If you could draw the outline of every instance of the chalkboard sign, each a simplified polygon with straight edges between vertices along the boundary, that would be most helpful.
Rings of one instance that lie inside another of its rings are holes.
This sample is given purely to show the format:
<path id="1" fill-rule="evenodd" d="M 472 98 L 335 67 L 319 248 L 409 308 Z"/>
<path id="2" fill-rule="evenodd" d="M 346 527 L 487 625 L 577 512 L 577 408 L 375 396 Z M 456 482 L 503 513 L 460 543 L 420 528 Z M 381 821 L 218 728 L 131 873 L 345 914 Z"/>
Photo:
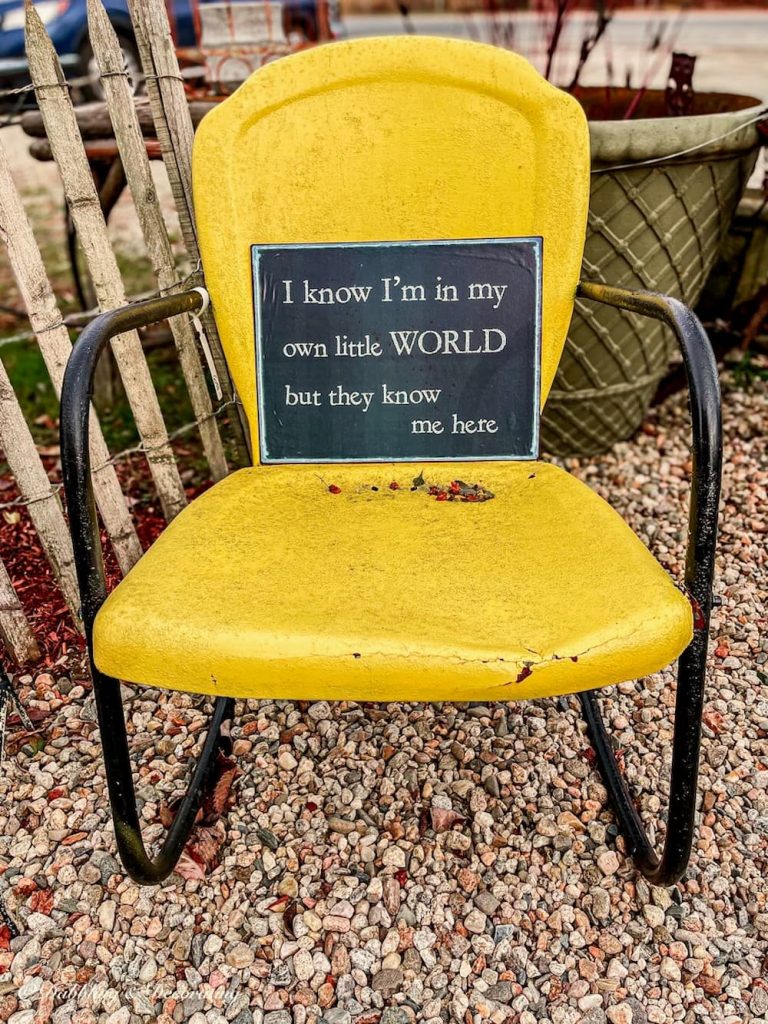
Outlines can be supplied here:
<path id="1" fill-rule="evenodd" d="M 328 245 L 252 246 L 261 459 L 265 463 L 534 459 L 538 451 L 541 277 L 541 238 L 507 238 L 486 240 Z"/>

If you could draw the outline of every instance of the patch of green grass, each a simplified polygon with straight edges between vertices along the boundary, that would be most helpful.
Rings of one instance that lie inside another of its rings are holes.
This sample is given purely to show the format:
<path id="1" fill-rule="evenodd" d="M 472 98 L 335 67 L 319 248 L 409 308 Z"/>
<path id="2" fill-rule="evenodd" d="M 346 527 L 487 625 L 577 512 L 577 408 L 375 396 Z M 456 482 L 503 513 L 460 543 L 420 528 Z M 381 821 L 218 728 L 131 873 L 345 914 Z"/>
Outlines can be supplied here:
<path id="1" fill-rule="evenodd" d="M 4 344 L 0 338 L 0 357 L 8 375 L 27 422 L 37 443 L 43 445 L 55 444 L 57 440 L 57 427 L 59 412 L 59 404 L 39 350 L 34 343 L 24 341 Z"/>
<path id="2" fill-rule="evenodd" d="M 744 352 L 739 360 L 728 361 L 726 364 L 733 374 L 734 383 L 740 388 L 748 389 L 758 382 L 768 381 L 768 365 L 753 351 L 749 349 Z"/>
<path id="3" fill-rule="evenodd" d="M 54 446 L 58 441 L 59 402 L 52 387 L 42 355 L 35 340 L 11 341 L 16 334 L 29 329 L 28 320 L 4 317 L 0 330 L 0 355 L 37 445 Z M 51 207 L 50 198 L 46 196 L 44 203 L 34 198 L 28 211 L 38 227 L 37 237 L 56 292 L 62 315 L 80 311 L 72 285 L 71 270 L 63 248 L 63 220 Z M 193 420 L 194 416 L 173 344 L 169 341 L 147 350 L 147 359 L 168 432 L 172 433 Z M 113 454 L 138 444 L 139 439 L 125 392 L 115 371 L 116 383 L 114 401 L 107 405 L 97 399 L 99 417 L 109 449 Z M 157 286 L 147 257 L 118 251 L 116 255 L 126 294 L 131 297 L 152 291 Z M 20 306 L 20 299 L 12 276 L 4 258 L 2 267 L 9 304 Z M 94 301 L 87 272 L 82 268 L 82 276 L 87 296 Z M 49 216 L 48 230 L 42 228 L 44 211 Z M 73 341 L 80 331 L 71 331 Z M 196 436 L 192 431 L 188 439 L 193 440 Z"/>
<path id="4" fill-rule="evenodd" d="M 28 320 L 0 310 L 0 355 L 35 441 L 40 448 L 54 448 L 58 443 L 59 403 L 51 384 L 45 364 L 35 339 L 13 342 L 14 336 L 30 329 Z M 62 316 L 80 311 L 65 245 L 64 220 L 58 199 L 47 192 L 25 194 L 25 202 Z M 167 430 L 171 434 L 195 420 L 174 346 L 170 340 L 161 341 L 156 332 L 145 352 Z M 109 450 L 113 455 L 139 445 L 139 439 L 129 404 L 116 370 L 114 399 L 106 403 L 96 398 L 97 411 Z M 131 299 L 154 291 L 157 285 L 147 257 L 131 246 L 129 252 L 117 247 L 115 253 L 126 295 Z M 197 430 L 192 429 L 181 436 L 175 448 L 185 481 L 207 479 L 208 471 Z M 22 301 L 5 252 L 0 246 L 0 288 L 3 303 L 11 309 L 22 307 Z M 96 305 L 88 275 L 80 255 L 81 274 L 88 305 Z M 228 456 L 232 459 L 230 430 L 222 426 Z M 7 470 L 0 451 L 0 473 Z M 73 340 L 79 335 L 79 329 L 70 332 Z"/>
<path id="5" fill-rule="evenodd" d="M 40 445 L 57 444 L 58 436 L 59 403 L 52 386 L 40 351 L 34 341 L 3 344 L 0 338 L 0 356 L 36 442 Z M 195 419 L 173 347 L 169 344 L 151 349 L 146 355 L 167 429 L 171 433 Z M 115 402 L 108 408 L 99 409 L 99 417 L 110 451 L 114 453 L 138 444 L 138 437 L 129 404 L 122 387 L 118 381 Z"/>

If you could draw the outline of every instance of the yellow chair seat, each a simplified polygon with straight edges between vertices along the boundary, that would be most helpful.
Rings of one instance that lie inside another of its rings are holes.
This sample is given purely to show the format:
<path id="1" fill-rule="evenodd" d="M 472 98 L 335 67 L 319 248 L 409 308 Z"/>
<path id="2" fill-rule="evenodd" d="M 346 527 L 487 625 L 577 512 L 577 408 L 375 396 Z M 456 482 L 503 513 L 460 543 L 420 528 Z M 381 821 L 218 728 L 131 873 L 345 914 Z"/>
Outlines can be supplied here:
<path id="1" fill-rule="evenodd" d="M 551 464 L 537 463 L 255 467 L 237 472 L 194 501 L 171 524 L 103 605 L 95 622 L 95 660 L 99 670 L 126 681 L 211 694 L 253 698 L 386 700 L 512 700 L 573 692 L 646 675 L 671 663 L 692 639 L 692 611 L 688 600 L 617 513 L 581 482 Z M 482 502 L 439 500 L 425 488 L 410 490 L 416 475 L 445 490 L 452 479 L 483 486 L 495 496 Z"/>

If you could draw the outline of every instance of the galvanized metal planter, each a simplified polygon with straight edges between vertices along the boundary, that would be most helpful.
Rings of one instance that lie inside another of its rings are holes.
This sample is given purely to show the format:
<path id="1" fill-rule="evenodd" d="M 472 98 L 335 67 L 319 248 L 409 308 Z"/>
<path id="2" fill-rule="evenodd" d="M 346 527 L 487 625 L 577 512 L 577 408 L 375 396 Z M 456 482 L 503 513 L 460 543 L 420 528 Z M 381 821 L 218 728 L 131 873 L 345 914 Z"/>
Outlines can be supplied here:
<path id="1" fill-rule="evenodd" d="M 590 116 L 592 176 L 589 217 L 583 267 L 583 280 L 666 293 L 692 306 L 698 301 L 756 159 L 759 143 L 756 119 L 767 107 L 751 97 L 716 94 L 698 94 L 695 106 L 704 113 L 675 118 L 652 115 L 663 113 L 663 93 L 648 93 L 640 107 L 638 120 L 594 120 L 593 116 L 603 116 L 604 89 L 583 89 L 579 98 Z M 542 419 L 542 447 L 555 454 L 596 454 L 629 437 L 639 428 L 661 377 L 665 375 L 676 346 L 670 331 L 662 324 L 641 327 L 639 317 L 626 311 L 577 300 L 566 346 Z M 619 116 L 631 101 L 632 91 L 612 90 L 610 116 Z"/>

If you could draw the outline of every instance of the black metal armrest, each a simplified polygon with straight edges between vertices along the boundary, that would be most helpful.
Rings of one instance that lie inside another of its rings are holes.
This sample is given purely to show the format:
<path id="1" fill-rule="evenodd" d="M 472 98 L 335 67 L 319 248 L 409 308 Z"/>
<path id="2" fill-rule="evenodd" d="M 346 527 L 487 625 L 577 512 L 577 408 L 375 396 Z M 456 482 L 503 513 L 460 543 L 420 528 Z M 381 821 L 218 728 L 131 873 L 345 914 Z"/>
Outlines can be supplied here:
<path id="1" fill-rule="evenodd" d="M 692 484 L 689 517 L 685 583 L 689 594 L 697 604 L 704 621 L 696 623 L 707 628 L 712 602 L 712 590 L 722 463 L 722 434 L 720 393 L 716 361 L 707 334 L 695 314 L 679 300 L 656 293 L 630 290 L 589 282 L 580 282 L 577 294 L 581 297 L 664 322 L 673 330 L 682 353 L 688 386 L 692 424 Z"/>
<path id="2" fill-rule="evenodd" d="M 89 647 L 94 619 L 107 594 L 98 521 L 92 488 L 89 441 L 89 420 L 95 370 L 100 356 L 109 341 L 119 334 L 155 323 L 185 312 L 198 311 L 203 305 L 203 296 L 200 291 L 191 290 L 137 303 L 101 314 L 84 329 L 74 346 L 66 367 L 61 394 L 60 435 L 63 480 L 82 606 L 82 615 Z"/>

